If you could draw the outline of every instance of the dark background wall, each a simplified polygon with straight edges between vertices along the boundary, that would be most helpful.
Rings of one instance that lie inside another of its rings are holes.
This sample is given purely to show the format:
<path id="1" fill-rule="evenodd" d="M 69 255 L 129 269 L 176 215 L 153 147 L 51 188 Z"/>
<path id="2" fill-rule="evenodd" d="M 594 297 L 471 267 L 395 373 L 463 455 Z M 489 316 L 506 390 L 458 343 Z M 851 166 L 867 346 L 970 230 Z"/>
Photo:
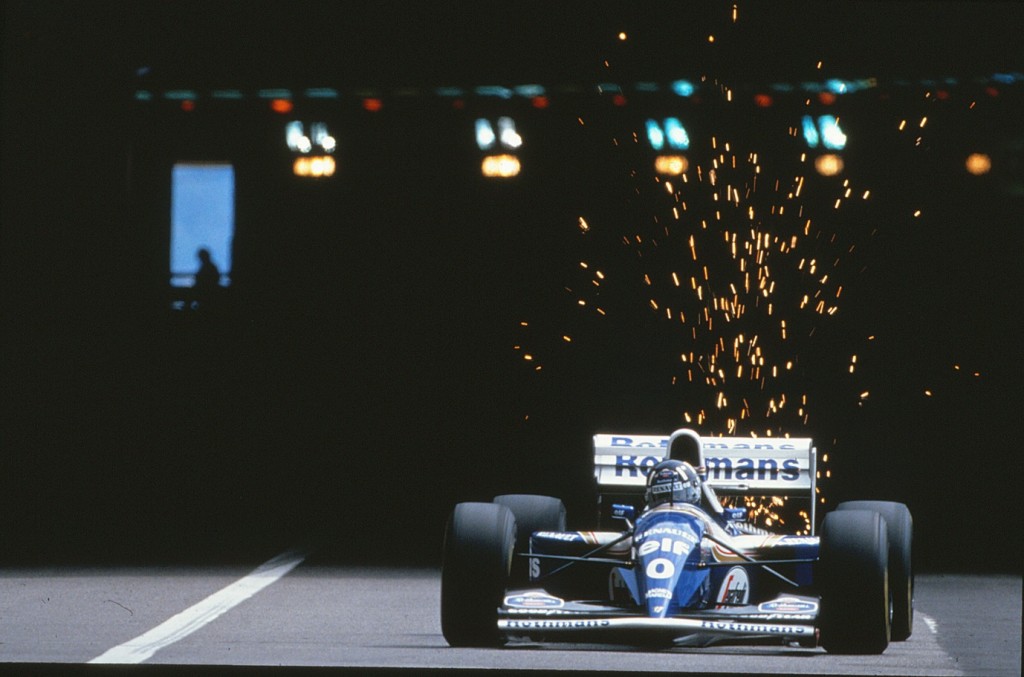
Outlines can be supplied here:
<path id="1" fill-rule="evenodd" d="M 1021 465 L 1015 444 L 1021 365 L 1016 336 L 1021 245 L 1021 85 L 974 79 L 1019 70 L 1020 7 L 1001 3 L 792 3 L 770 12 L 758 5 L 707 3 L 685 11 L 666 4 L 493 8 L 307 3 L 108 3 L 10 3 L 4 5 L 3 116 L 3 548 L 12 562 L 183 560 L 313 539 L 342 558 L 436 562 L 441 526 L 453 503 L 516 490 L 563 495 L 581 527 L 590 513 L 590 435 L 602 431 L 667 433 L 684 423 L 683 412 L 707 411 L 702 433 L 724 433 L 726 417 L 715 410 L 716 389 L 687 381 L 678 354 L 709 349 L 710 333 L 666 321 L 647 304 L 652 294 L 696 315 L 695 303 L 642 279 L 701 273 L 685 242 L 695 232 L 711 272 L 727 276 L 733 263 L 698 226 L 719 208 L 706 182 L 677 188 L 687 205 L 679 230 L 664 234 L 676 203 L 649 171 L 651 157 L 632 138 L 647 117 L 677 112 L 693 122 L 694 158 L 707 170 L 724 139 L 739 158 L 757 152 L 764 170 L 749 198 L 768 230 L 797 233 L 810 218 L 815 232 L 800 243 L 843 285 L 839 313 L 823 316 L 793 311 L 813 281 L 782 272 L 777 303 L 789 313 L 791 339 L 781 343 L 762 311 L 745 322 L 797 366 L 774 385 L 808 404 L 768 415 L 770 393 L 749 382 L 729 382 L 729 397 L 753 405 L 739 432 L 810 434 L 829 458 L 822 487 L 827 504 L 850 497 L 905 500 L 915 513 L 922 563 L 929 568 L 1019 568 L 1020 533 L 1009 533 Z M 166 282 L 170 166 L 181 160 L 230 160 L 238 175 L 234 282 L 216 314 L 171 312 Z M 188 114 L 174 103 L 133 101 L 136 89 L 322 86 L 348 93 L 326 109 L 298 100 L 296 114 L 324 116 L 340 131 L 339 175 L 316 184 L 291 177 L 282 118 L 257 99 L 218 105 L 203 99 Z M 554 95 L 546 109 L 467 96 L 463 109 L 428 93 L 438 85 L 668 81 L 704 77 L 699 101 L 631 94 L 625 107 L 593 93 Z M 523 176 L 507 183 L 482 179 L 470 129 L 477 115 L 507 112 L 510 106 L 525 139 Z M 823 179 L 809 172 L 790 128 L 806 111 L 840 114 L 851 139 L 843 178 Z M 749 103 L 772 82 L 821 82 L 827 77 L 878 77 L 880 86 L 828 106 L 801 93 L 777 94 L 770 110 Z M 990 152 L 997 168 L 986 178 L 965 175 L 962 160 L 972 149 Z M 872 197 L 833 207 L 845 179 Z M 596 292 L 579 261 L 600 264 L 609 281 Z M 380 94 L 385 108 L 369 114 L 353 91 Z M 799 174 L 807 178 L 798 200 L 786 190 Z"/>

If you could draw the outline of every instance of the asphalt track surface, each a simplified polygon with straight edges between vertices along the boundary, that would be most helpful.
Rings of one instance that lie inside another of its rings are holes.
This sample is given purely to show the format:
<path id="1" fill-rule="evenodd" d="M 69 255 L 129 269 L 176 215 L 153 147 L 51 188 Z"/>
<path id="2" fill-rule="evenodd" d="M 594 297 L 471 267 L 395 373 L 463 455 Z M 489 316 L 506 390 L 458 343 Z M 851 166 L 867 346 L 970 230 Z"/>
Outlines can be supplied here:
<path id="1" fill-rule="evenodd" d="M 649 651 L 623 646 L 519 644 L 496 650 L 448 648 L 441 634 L 439 619 L 439 574 L 438 570 L 340 566 L 300 551 L 288 551 L 245 566 L 0 569 L 0 671 L 12 674 L 227 674 L 275 671 L 284 674 L 446 674 L 457 671 L 466 674 L 561 672 L 599 674 L 674 672 L 713 675 L 740 674 L 811 675 L 1020 675 L 1021 583 L 1020 576 L 930 574 L 918 575 L 914 633 L 908 642 L 892 644 L 882 656 L 835 656 L 816 650 L 775 647 L 727 647 Z"/>

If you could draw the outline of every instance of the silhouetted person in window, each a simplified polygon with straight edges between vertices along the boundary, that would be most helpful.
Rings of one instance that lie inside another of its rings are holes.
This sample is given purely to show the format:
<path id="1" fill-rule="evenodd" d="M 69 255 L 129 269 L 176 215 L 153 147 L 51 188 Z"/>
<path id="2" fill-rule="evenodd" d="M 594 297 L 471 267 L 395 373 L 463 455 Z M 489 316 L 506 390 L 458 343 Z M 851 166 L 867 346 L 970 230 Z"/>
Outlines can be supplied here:
<path id="1" fill-rule="evenodd" d="M 213 262 L 209 250 L 201 247 L 196 254 L 201 264 L 195 276 L 194 293 L 194 302 L 193 307 L 200 309 L 208 308 L 215 305 L 220 292 L 220 271 Z"/>

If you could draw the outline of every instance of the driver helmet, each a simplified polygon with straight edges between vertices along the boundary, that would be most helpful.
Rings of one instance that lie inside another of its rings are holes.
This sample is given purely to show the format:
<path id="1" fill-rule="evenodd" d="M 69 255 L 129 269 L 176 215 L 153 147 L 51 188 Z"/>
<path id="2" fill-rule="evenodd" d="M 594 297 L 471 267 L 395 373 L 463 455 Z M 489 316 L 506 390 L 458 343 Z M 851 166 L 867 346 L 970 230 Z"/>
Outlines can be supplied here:
<path id="1" fill-rule="evenodd" d="M 701 484 L 699 476 L 695 469 L 688 463 L 676 460 L 664 460 L 655 465 L 649 473 L 646 482 L 645 501 L 648 508 L 652 508 L 658 506 L 684 503 L 699 504 L 701 495 L 700 488 Z"/>

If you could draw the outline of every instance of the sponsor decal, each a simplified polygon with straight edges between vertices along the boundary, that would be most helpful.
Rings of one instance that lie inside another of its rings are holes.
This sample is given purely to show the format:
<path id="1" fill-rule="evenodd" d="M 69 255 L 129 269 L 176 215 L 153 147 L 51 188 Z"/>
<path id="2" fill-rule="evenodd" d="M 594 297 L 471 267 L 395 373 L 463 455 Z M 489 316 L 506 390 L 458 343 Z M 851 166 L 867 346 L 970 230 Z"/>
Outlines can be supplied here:
<path id="1" fill-rule="evenodd" d="M 633 438 L 622 436 L 613 436 L 611 440 L 611 446 L 616 447 L 647 448 L 655 448 L 659 447 L 664 448 L 668 446 L 668 438 L 660 439 L 657 445 L 649 441 L 642 441 L 634 442 Z"/>
<path id="2" fill-rule="evenodd" d="M 669 482 L 670 483 L 655 484 L 651 486 L 651 490 L 652 494 L 659 494 L 670 493 L 677 490 L 682 491 L 684 487 L 683 483 L 679 481 Z"/>
<path id="3" fill-rule="evenodd" d="M 751 458 L 742 458 L 734 459 L 722 457 L 707 457 L 704 462 L 708 472 L 708 480 L 770 480 L 797 481 L 800 476 L 799 459 L 785 459 L 780 466 L 776 459 L 764 458 L 755 459 Z"/>
<path id="4" fill-rule="evenodd" d="M 800 626 L 774 625 L 767 625 L 736 622 L 702 621 L 700 627 L 710 630 L 725 631 L 741 633 L 758 634 L 802 635 L 807 633 L 807 629 Z"/>
<path id="5" fill-rule="evenodd" d="M 664 538 L 660 540 L 653 539 L 644 541 L 638 548 L 638 556 L 642 557 L 658 551 L 680 555 L 687 553 L 693 548 L 693 541 L 673 540 L 669 538 Z"/>
<path id="6" fill-rule="evenodd" d="M 647 599 L 655 598 L 666 599 L 671 599 L 673 595 L 672 591 L 667 588 L 651 588 L 646 592 L 645 597 Z"/>
<path id="7" fill-rule="evenodd" d="M 788 546 L 811 545 L 819 545 L 819 537 L 808 537 L 786 536 L 781 540 L 770 545 L 774 546 Z"/>
<path id="8" fill-rule="evenodd" d="M 509 616 L 527 616 L 532 618 L 543 617 L 566 617 L 587 616 L 592 615 L 592 611 L 575 610 L 562 608 L 552 608 L 548 609 L 544 608 L 537 609 L 531 608 L 506 608 L 501 612 Z"/>
<path id="9" fill-rule="evenodd" d="M 681 556 L 686 555 L 695 547 L 697 540 L 695 536 L 689 532 L 672 526 L 658 526 L 647 530 L 641 533 L 637 540 L 640 544 L 637 548 L 638 557 L 646 557 L 659 552 Z M 677 568 L 675 563 L 667 557 L 656 557 L 647 563 L 644 570 L 647 578 L 657 580 L 669 579 L 675 576 Z"/>
<path id="10" fill-rule="evenodd" d="M 578 532 L 559 532 L 539 531 L 533 534 L 533 537 L 550 540 L 555 540 L 569 542 L 583 541 L 584 537 Z"/>
<path id="11" fill-rule="evenodd" d="M 790 443 L 783 443 L 775 444 L 758 441 L 742 442 L 729 444 L 723 443 L 708 442 L 703 444 L 703 449 L 736 450 L 776 450 L 791 451 L 796 449 L 796 446 Z"/>
<path id="12" fill-rule="evenodd" d="M 696 538 L 689 532 L 673 526 L 657 526 L 642 532 L 635 537 L 637 541 L 641 541 L 650 537 L 662 535 L 667 536 L 673 536 L 684 540 L 690 543 L 696 543 Z"/>
<path id="13" fill-rule="evenodd" d="M 702 443 L 703 448 L 707 450 L 769 450 L 792 451 L 797 449 L 796 445 L 789 442 L 773 443 L 752 439 L 748 441 L 720 442 L 706 441 Z M 626 436 L 612 436 L 610 446 L 615 447 L 640 448 L 667 448 L 669 438 L 660 438 L 656 444 L 651 439 L 641 440 Z"/>
<path id="14" fill-rule="evenodd" d="M 730 480 L 741 481 L 745 480 L 798 481 L 800 477 L 800 460 L 792 458 L 780 460 L 769 458 L 733 458 L 712 456 L 704 458 L 709 480 Z M 642 471 L 646 476 L 647 471 L 664 458 L 660 456 L 615 455 L 615 476 L 639 477 Z"/>
<path id="15" fill-rule="evenodd" d="M 657 580 L 668 579 L 672 578 L 675 574 L 676 568 L 674 563 L 666 558 L 660 557 L 652 560 L 646 565 L 645 573 L 648 578 Z"/>
<path id="16" fill-rule="evenodd" d="M 503 610 L 502 613 L 512 616 L 518 615 L 521 616 L 540 617 L 559 616 L 581 616 L 593 613 L 589 611 L 573 610 L 561 608 L 520 608 L 510 607 Z"/>
<path id="17" fill-rule="evenodd" d="M 750 583 L 746 568 L 737 566 L 729 569 L 716 596 L 718 607 L 729 606 L 745 605 L 749 602 Z"/>
<path id="18" fill-rule="evenodd" d="M 508 620 L 508 627 L 514 629 L 528 630 L 547 629 L 582 629 L 608 627 L 610 624 L 608 620 L 584 620 Z"/>
<path id="19" fill-rule="evenodd" d="M 762 603 L 758 605 L 758 610 L 764 612 L 789 615 L 794 614 L 809 614 L 817 612 L 819 607 L 817 602 L 790 597 L 784 597 L 771 601 Z"/>
<path id="20" fill-rule="evenodd" d="M 506 597 L 504 601 L 505 605 L 509 607 L 534 609 L 539 608 L 558 608 L 564 606 L 564 600 L 542 592 L 528 592 L 521 594 Z"/>
<path id="21" fill-rule="evenodd" d="M 649 469 L 661 461 L 664 457 L 656 456 L 648 456 L 644 457 L 628 455 L 617 455 L 615 463 L 615 473 L 618 478 L 626 474 L 630 477 L 638 477 L 642 469 L 645 476 Z"/>

